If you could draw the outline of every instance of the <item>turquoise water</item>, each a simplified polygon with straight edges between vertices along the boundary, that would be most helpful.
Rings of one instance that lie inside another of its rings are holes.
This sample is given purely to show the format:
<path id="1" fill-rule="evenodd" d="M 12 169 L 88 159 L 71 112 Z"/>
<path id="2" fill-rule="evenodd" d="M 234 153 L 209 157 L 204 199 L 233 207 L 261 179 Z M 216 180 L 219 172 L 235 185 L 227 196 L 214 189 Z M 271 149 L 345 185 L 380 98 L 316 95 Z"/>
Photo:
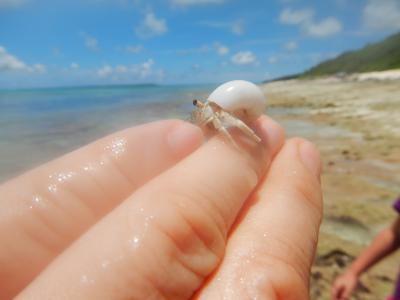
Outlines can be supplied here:
<path id="1" fill-rule="evenodd" d="M 16 90 L 0 90 L 0 182 L 19 174 L 39 164 L 59 156 L 117 130 L 129 127 L 140 123 L 169 118 L 184 118 L 188 117 L 192 108 L 192 100 L 196 98 L 203 99 L 216 86 L 174 86 L 134 85 L 132 86 L 116 86 L 82 87 Z"/>

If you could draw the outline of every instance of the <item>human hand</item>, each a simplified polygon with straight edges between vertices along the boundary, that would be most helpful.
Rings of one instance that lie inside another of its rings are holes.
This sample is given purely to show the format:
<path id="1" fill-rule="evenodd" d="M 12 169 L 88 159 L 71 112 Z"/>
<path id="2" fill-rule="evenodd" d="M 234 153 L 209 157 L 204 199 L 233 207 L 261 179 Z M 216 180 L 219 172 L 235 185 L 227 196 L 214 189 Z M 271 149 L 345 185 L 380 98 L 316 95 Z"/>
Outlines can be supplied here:
<path id="1" fill-rule="evenodd" d="M 358 276 L 354 273 L 349 270 L 337 278 L 336 278 L 332 287 L 331 296 L 332 294 L 332 300 L 348 300 L 355 289 L 358 283 Z"/>
<path id="2" fill-rule="evenodd" d="M 201 144 L 202 136 L 199 130 L 189 125 L 175 139 L 169 135 L 174 127 L 183 127 L 182 122 L 170 121 L 153 123 L 128 130 L 79 150 L 3 185 L 0 191 L 0 234 L 4 236 L 0 250 L 1 277 L 0 281 L 1 299 L 20 293 L 18 298 L 59 299 L 115 299 L 124 298 L 143 299 L 152 298 L 187 299 L 196 291 L 199 298 L 233 297 L 237 295 L 244 297 L 254 294 L 286 299 L 306 299 L 308 295 L 308 275 L 316 243 L 321 215 L 321 201 L 319 189 L 319 156 L 309 143 L 298 139 L 288 141 L 270 166 L 271 161 L 283 144 L 283 134 L 279 126 L 267 118 L 258 120 L 257 132 L 263 139 L 263 145 L 243 145 L 246 151 L 240 151 L 216 137 L 185 158 Z M 204 280 L 214 271 L 214 276 L 205 284 Z M 168 140 L 175 143 L 168 147 Z"/>

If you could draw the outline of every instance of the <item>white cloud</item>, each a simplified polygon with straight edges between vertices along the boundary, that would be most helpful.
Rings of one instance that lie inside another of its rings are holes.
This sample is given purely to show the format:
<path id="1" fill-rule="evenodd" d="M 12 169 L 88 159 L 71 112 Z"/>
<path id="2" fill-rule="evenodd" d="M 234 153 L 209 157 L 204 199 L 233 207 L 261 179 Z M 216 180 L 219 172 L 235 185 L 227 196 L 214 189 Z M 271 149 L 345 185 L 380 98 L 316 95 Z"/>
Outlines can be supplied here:
<path id="1" fill-rule="evenodd" d="M 6 71 L 25 70 L 27 67 L 27 65 L 16 57 L 8 53 L 6 49 L 5 48 L 0 46 L 0 71 Z"/>
<path id="2" fill-rule="evenodd" d="M 243 65 L 256 64 L 257 62 L 257 57 L 250 51 L 241 51 L 232 56 L 231 60 L 234 64 L 239 65 Z"/>
<path id="3" fill-rule="evenodd" d="M 80 67 L 81 66 L 77 63 L 73 62 L 70 64 L 70 69 L 79 69 Z"/>
<path id="4" fill-rule="evenodd" d="M 124 50 L 129 53 L 133 53 L 136 54 L 141 52 L 142 50 L 143 52 L 143 46 L 141 45 L 129 45 L 125 47 Z"/>
<path id="5" fill-rule="evenodd" d="M 241 20 L 237 20 L 230 22 L 210 21 L 201 21 L 199 24 L 203 26 L 214 28 L 227 30 L 236 35 L 243 35 L 245 32 L 244 22 Z"/>
<path id="6" fill-rule="evenodd" d="M 310 9 L 293 10 L 288 7 L 281 12 L 280 17 L 280 22 L 284 24 L 291 25 L 299 25 L 302 31 L 307 35 L 313 37 L 320 38 L 325 37 L 336 34 L 342 30 L 342 25 L 340 21 L 333 17 L 328 17 L 318 22 L 314 21 L 314 10 Z"/>
<path id="7" fill-rule="evenodd" d="M 102 78 L 107 78 L 112 76 L 116 76 L 116 77 L 125 75 L 124 79 L 125 78 L 136 79 L 147 79 L 154 76 L 160 79 L 163 75 L 163 70 L 155 70 L 154 67 L 155 63 L 153 59 L 149 59 L 140 64 L 132 65 L 118 65 L 114 67 L 109 65 L 105 65 L 97 70 L 97 75 Z"/>
<path id="8" fill-rule="evenodd" d="M 152 70 L 154 63 L 153 59 L 148 59 L 148 60 L 140 65 L 139 66 L 139 74 L 141 78 L 145 78 L 152 74 Z"/>
<path id="9" fill-rule="evenodd" d="M 293 10 L 289 8 L 286 8 L 281 12 L 280 17 L 280 22 L 284 24 L 294 25 L 303 23 L 303 22 L 311 20 L 314 15 L 314 10 L 310 9 Z"/>
<path id="10" fill-rule="evenodd" d="M 56 47 L 54 47 L 53 49 L 52 47 L 51 53 L 52 51 L 52 55 L 56 56 L 54 57 L 59 57 L 63 56 L 63 54 L 60 48 Z"/>
<path id="11" fill-rule="evenodd" d="M 397 0 L 369 0 L 366 5 L 363 11 L 363 18 L 364 26 L 368 29 L 379 31 L 382 30 L 390 30 L 394 31 L 400 29 L 400 2 Z"/>
<path id="12" fill-rule="evenodd" d="M 214 42 L 214 46 L 216 51 L 218 55 L 223 56 L 229 53 L 230 49 L 224 45 L 220 43 L 216 42 L 215 44 Z"/>
<path id="13" fill-rule="evenodd" d="M 31 65 L 33 66 L 29 68 L 32 69 L 29 71 L 34 72 L 41 73 L 41 74 L 46 72 L 47 70 L 46 66 L 42 64 L 33 64 L 35 65 Z"/>
<path id="14" fill-rule="evenodd" d="M 307 35 L 314 37 L 324 37 L 328 36 L 333 35 L 341 31 L 342 27 L 342 26 L 341 22 L 337 20 L 338 19 L 331 17 L 329 17 L 325 19 L 318 23 L 310 22 L 304 24 L 303 29 Z"/>
<path id="15" fill-rule="evenodd" d="M 42 73 L 46 72 L 46 67 L 42 64 L 37 64 L 29 65 L 19 59 L 15 56 L 7 52 L 7 51 L 4 47 L 0 46 L 0 72 L 13 71 L 29 72 L 31 73 L 35 72 L 36 73 Z"/>
<path id="16" fill-rule="evenodd" d="M 270 64 L 274 64 L 278 62 L 278 58 L 275 56 L 270 56 L 268 59 L 268 63 Z"/>
<path id="17" fill-rule="evenodd" d="M 142 38 L 150 38 L 156 36 L 162 35 L 168 31 L 168 29 L 167 24 L 165 19 L 158 19 L 155 15 L 154 13 L 150 12 L 146 14 L 144 19 L 138 27 L 136 27 L 135 31 L 138 36 Z"/>
<path id="18" fill-rule="evenodd" d="M 0 0 L 0 9 L 5 8 L 11 8 L 18 7 L 27 2 L 26 0 Z"/>
<path id="19" fill-rule="evenodd" d="M 225 0 L 170 0 L 171 4 L 179 6 L 190 6 L 199 5 L 216 4 L 221 4 L 225 2 Z"/>
<path id="20" fill-rule="evenodd" d="M 286 49 L 290 51 L 292 51 L 298 48 L 298 45 L 296 41 L 289 41 L 284 45 L 285 49 Z"/>
<path id="21" fill-rule="evenodd" d="M 218 55 L 223 56 L 227 55 L 230 51 L 228 47 L 224 45 L 219 42 L 216 42 L 211 45 L 204 45 L 194 48 L 182 49 L 174 51 L 172 52 L 183 56 L 196 54 L 198 55 L 210 53 L 210 52 L 215 51 Z M 166 52 L 170 53 L 170 50 Z"/>
<path id="22" fill-rule="evenodd" d="M 92 36 L 88 34 L 85 32 L 81 32 L 80 35 L 84 40 L 84 43 L 86 47 L 90 50 L 95 51 L 99 51 L 100 49 L 98 44 L 98 40 Z"/>
<path id="23" fill-rule="evenodd" d="M 104 66 L 99 69 L 98 68 L 97 75 L 100 77 L 107 77 L 111 74 L 113 73 L 113 68 L 111 66 L 107 65 Z"/>
<path id="24" fill-rule="evenodd" d="M 115 68 L 115 72 L 120 73 L 125 73 L 129 71 L 127 70 L 129 70 L 127 66 L 123 65 L 117 65 Z"/>
<path id="25" fill-rule="evenodd" d="M 244 34 L 245 31 L 243 21 L 239 20 L 238 21 L 234 21 L 231 25 L 231 32 L 237 35 L 241 35 Z"/>

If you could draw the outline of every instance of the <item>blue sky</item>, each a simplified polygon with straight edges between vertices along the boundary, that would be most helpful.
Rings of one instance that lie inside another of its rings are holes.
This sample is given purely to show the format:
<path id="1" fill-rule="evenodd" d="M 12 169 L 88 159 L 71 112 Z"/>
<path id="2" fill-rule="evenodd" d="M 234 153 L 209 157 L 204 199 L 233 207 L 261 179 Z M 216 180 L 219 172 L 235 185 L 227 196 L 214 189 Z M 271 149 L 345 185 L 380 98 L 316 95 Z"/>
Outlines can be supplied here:
<path id="1" fill-rule="evenodd" d="M 167 84 L 194 83 L 216 83 L 233 79 L 244 79 L 257 81 L 302 71 L 323 60 L 335 56 L 343 51 L 360 47 L 367 43 L 379 40 L 389 34 L 400 30 L 400 0 L 334 0 L 318 1 L 296 0 L 153 0 L 0 0 L 0 87 L 18 87 L 142 83 L 152 82 Z"/>

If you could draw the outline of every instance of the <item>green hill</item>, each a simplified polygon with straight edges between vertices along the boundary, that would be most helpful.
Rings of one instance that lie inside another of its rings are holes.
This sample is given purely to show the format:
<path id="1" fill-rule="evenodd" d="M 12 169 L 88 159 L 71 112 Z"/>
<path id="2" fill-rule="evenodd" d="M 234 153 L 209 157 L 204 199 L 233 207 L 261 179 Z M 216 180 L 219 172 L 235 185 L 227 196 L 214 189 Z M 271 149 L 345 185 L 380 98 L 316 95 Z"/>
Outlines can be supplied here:
<path id="1" fill-rule="evenodd" d="M 347 73 L 360 72 L 378 71 L 390 69 L 400 68 L 400 32 L 393 35 L 380 42 L 366 45 L 366 46 L 359 50 L 346 52 L 333 59 L 322 62 L 299 76 L 306 76 L 304 77 L 312 76 L 316 76 L 332 74 L 343 72 Z"/>

